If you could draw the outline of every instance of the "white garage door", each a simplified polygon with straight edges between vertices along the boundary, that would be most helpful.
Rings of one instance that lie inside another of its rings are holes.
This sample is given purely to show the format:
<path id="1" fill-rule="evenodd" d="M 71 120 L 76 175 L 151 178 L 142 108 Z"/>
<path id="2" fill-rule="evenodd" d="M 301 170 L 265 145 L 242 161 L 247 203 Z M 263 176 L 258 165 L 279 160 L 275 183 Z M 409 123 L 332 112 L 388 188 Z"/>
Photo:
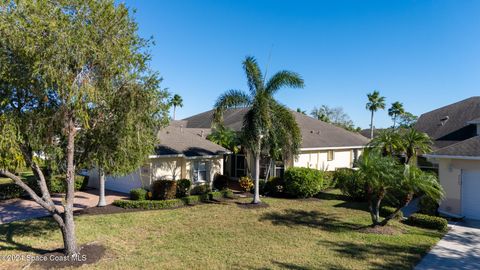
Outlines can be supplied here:
<path id="1" fill-rule="evenodd" d="M 480 171 L 462 171 L 462 212 L 465 217 L 473 219 L 480 219 Z"/>

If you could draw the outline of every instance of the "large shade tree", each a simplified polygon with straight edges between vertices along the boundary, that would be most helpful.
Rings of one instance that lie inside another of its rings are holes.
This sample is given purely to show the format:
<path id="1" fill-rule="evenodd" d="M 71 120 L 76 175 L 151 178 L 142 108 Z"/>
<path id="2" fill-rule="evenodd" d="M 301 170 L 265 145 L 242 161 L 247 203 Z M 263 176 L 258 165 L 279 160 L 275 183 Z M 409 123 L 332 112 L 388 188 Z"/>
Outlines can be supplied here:
<path id="1" fill-rule="evenodd" d="M 370 131 L 370 139 L 373 139 L 374 131 L 374 113 L 379 110 L 381 109 L 385 109 L 385 97 L 381 96 L 379 92 L 380 91 L 374 91 L 371 93 L 367 94 L 368 101 L 366 104 L 366 109 L 370 111 L 371 112 Z"/>
<path id="2" fill-rule="evenodd" d="M 0 89 L 1 93 L 0 112 L 15 131 L 6 141 L 22 154 L 23 158 L 35 175 L 41 194 L 37 193 L 10 170 L 0 168 L 0 174 L 10 178 L 27 192 L 31 198 L 50 213 L 62 232 L 65 254 L 71 256 L 79 252 L 75 234 L 75 225 L 73 216 L 74 200 L 74 178 L 76 170 L 82 165 L 81 158 L 77 158 L 78 150 L 88 151 L 86 144 L 81 143 L 81 137 L 101 124 L 97 119 L 124 117 L 123 113 L 113 109 L 117 93 L 125 99 L 121 101 L 122 106 L 144 108 L 158 104 L 158 75 L 148 69 L 149 56 L 144 49 L 151 43 L 137 36 L 137 26 L 130 16 L 127 8 L 121 4 L 117 5 L 111 0 L 88 0 L 80 1 L 0 1 Z M 109 131 L 92 137 L 98 140 L 112 132 L 121 132 L 121 140 L 112 144 L 125 146 L 143 139 L 155 137 L 156 114 L 149 110 L 133 121 L 117 121 L 118 125 L 103 129 Z M 63 205 L 57 208 L 52 201 L 44 174 L 35 160 L 34 155 L 40 155 L 57 162 L 65 176 L 67 189 Z"/>
<path id="3" fill-rule="evenodd" d="M 214 119 L 215 123 L 222 123 L 223 114 L 226 109 L 233 108 L 244 107 L 249 109 L 245 116 L 241 134 L 242 140 L 242 145 L 253 153 L 255 159 L 254 172 L 255 188 L 254 197 L 252 203 L 260 203 L 259 188 L 260 164 L 260 158 L 262 151 L 266 151 L 271 155 L 280 156 L 285 160 L 291 158 L 297 154 L 301 138 L 300 130 L 290 110 L 275 100 L 274 96 L 282 87 L 303 88 L 304 82 L 299 74 L 289 71 L 279 71 L 266 81 L 256 61 L 253 57 L 246 57 L 243 65 L 247 78 L 248 92 L 237 90 L 230 90 L 221 95 L 216 101 Z"/>

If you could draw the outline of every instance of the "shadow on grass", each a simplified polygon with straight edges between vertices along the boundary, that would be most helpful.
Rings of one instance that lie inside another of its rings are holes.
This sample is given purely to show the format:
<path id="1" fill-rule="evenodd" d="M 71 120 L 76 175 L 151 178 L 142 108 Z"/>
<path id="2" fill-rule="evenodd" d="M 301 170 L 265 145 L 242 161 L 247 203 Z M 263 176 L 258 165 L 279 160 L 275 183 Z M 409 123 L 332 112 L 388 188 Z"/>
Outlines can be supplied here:
<path id="1" fill-rule="evenodd" d="M 342 194 L 337 194 L 325 192 L 320 192 L 314 197 L 324 200 L 335 200 L 344 201 L 348 201 L 351 199 L 347 196 Z"/>
<path id="2" fill-rule="evenodd" d="M 271 221 L 275 225 L 281 225 L 290 227 L 299 226 L 303 226 L 322 229 L 336 232 L 357 230 L 365 227 L 358 224 L 344 222 L 340 220 L 334 215 L 318 211 L 309 211 L 294 209 L 287 209 L 283 211 L 270 212 L 264 214 L 258 219 L 261 221 Z"/>
<path id="3" fill-rule="evenodd" d="M 329 246 L 331 250 L 335 251 L 340 257 L 344 257 L 353 258 L 357 260 L 373 260 L 370 264 L 370 269 L 412 269 L 413 267 L 430 248 L 429 244 L 415 243 L 414 245 L 382 243 L 355 243 L 344 241 L 331 241 L 321 240 L 318 244 L 322 246 Z M 377 258 L 381 258 L 383 260 L 377 260 Z"/>
<path id="4" fill-rule="evenodd" d="M 15 222 L 7 224 L 0 225 L 0 250 L 9 250 L 18 251 L 33 252 L 38 254 L 42 254 L 52 252 L 52 250 L 39 249 L 16 241 L 14 238 L 25 237 L 31 237 L 40 238 L 46 234 L 50 232 L 58 229 L 58 225 L 53 219 L 49 218 L 43 218 L 34 221 L 20 222 Z"/>

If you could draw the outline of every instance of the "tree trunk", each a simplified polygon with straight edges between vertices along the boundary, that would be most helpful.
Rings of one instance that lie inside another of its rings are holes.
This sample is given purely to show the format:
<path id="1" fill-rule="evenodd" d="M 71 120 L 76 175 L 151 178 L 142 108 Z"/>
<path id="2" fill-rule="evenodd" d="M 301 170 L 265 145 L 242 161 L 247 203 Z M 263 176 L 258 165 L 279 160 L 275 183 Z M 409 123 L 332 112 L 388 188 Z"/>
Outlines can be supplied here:
<path id="1" fill-rule="evenodd" d="M 397 116 L 395 114 L 395 117 L 393 119 L 393 128 L 395 131 L 396 124 L 396 120 Z"/>
<path id="2" fill-rule="evenodd" d="M 255 154 L 255 175 L 254 180 L 255 184 L 254 189 L 254 197 L 252 202 L 253 204 L 257 204 L 261 203 L 259 191 L 259 183 L 260 169 L 260 165 L 261 141 L 259 138 L 258 144 L 258 148 Z"/>
<path id="3" fill-rule="evenodd" d="M 393 213 L 384 219 L 381 223 L 382 226 L 386 225 L 389 221 L 395 217 L 401 209 L 405 207 L 410 203 L 413 198 L 413 193 L 408 193 L 404 201 L 404 204 L 396 209 Z"/>
<path id="4" fill-rule="evenodd" d="M 176 116 L 176 107 L 174 104 L 173 109 L 173 120 L 175 120 Z"/>
<path id="5" fill-rule="evenodd" d="M 78 247 L 76 241 L 75 230 L 75 226 L 73 216 L 74 199 L 75 195 L 74 184 L 75 173 L 74 156 L 74 142 L 76 130 L 74 125 L 73 116 L 70 116 L 66 127 L 68 133 L 67 140 L 67 170 L 66 177 L 67 185 L 66 202 L 64 205 L 64 226 L 62 229 L 62 233 L 64 240 L 64 251 L 67 256 L 71 256 L 78 253 Z"/>
<path id="6" fill-rule="evenodd" d="M 370 139 L 373 139 L 374 131 L 373 122 L 374 116 L 374 112 L 372 109 L 371 114 L 371 122 L 370 127 L 371 125 L 370 134 Z"/>
<path id="7" fill-rule="evenodd" d="M 98 207 L 103 207 L 107 205 L 105 197 L 105 176 L 104 172 L 100 167 L 99 169 L 99 200 L 97 206 Z"/>

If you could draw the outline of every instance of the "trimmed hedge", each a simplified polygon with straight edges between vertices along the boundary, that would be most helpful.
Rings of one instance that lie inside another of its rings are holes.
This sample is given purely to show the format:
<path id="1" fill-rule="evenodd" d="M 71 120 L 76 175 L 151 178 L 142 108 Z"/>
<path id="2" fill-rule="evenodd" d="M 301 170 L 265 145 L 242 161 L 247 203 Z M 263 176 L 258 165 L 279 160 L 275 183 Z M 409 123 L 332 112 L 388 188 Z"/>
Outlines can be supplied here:
<path id="1" fill-rule="evenodd" d="M 165 200 L 174 199 L 177 193 L 177 182 L 174 180 L 157 180 L 152 183 L 152 187 L 151 187 L 153 198 L 153 199 L 160 200 Z"/>
<path id="2" fill-rule="evenodd" d="M 347 196 L 356 201 L 365 201 L 365 186 L 364 182 L 359 179 L 355 170 L 351 169 L 337 169 L 334 174 L 334 182 L 336 183 L 336 187 L 340 189 L 343 194 Z"/>
<path id="3" fill-rule="evenodd" d="M 279 177 L 271 177 L 264 185 L 264 193 L 265 195 L 274 196 L 278 196 L 284 193 L 285 189 L 285 182 L 283 178 Z"/>
<path id="4" fill-rule="evenodd" d="M 216 200 L 227 197 L 228 194 L 225 192 L 211 192 L 201 195 L 195 195 L 189 196 L 182 198 L 166 200 L 140 200 L 136 201 L 128 200 L 117 200 L 113 202 L 113 205 L 123 208 L 130 209 L 161 209 L 170 208 L 188 205 L 192 205 L 213 200 Z"/>
<path id="5" fill-rule="evenodd" d="M 298 167 L 294 167 L 286 170 L 284 175 L 285 185 L 285 192 L 295 197 L 305 198 L 313 196 L 320 192 L 323 188 L 323 171 L 307 168 Z"/>
<path id="6" fill-rule="evenodd" d="M 387 206 L 384 206 L 380 208 L 380 216 L 384 217 L 388 217 L 389 216 L 395 212 L 396 208 Z M 393 217 L 396 219 L 402 219 L 403 217 L 403 213 L 404 212 L 400 211 Z"/>
<path id="7" fill-rule="evenodd" d="M 192 184 L 192 182 L 188 179 L 181 179 L 177 181 L 176 188 L 176 194 L 177 198 L 185 197 L 189 195 Z"/>
<path id="8" fill-rule="evenodd" d="M 223 190 L 227 188 L 228 188 L 228 184 L 230 180 L 228 176 L 219 174 L 216 174 L 213 181 L 213 187 L 218 190 Z"/>
<path id="9" fill-rule="evenodd" d="M 133 200 L 146 200 L 147 195 L 147 191 L 145 189 L 141 188 L 138 188 L 130 190 L 130 199 Z"/>
<path id="10" fill-rule="evenodd" d="M 441 217 L 431 216 L 423 214 L 419 214 L 417 213 L 412 215 L 407 219 L 406 223 L 410 225 L 429 229 L 433 229 L 441 231 L 446 231 L 448 227 L 448 223 L 446 219 Z"/>

